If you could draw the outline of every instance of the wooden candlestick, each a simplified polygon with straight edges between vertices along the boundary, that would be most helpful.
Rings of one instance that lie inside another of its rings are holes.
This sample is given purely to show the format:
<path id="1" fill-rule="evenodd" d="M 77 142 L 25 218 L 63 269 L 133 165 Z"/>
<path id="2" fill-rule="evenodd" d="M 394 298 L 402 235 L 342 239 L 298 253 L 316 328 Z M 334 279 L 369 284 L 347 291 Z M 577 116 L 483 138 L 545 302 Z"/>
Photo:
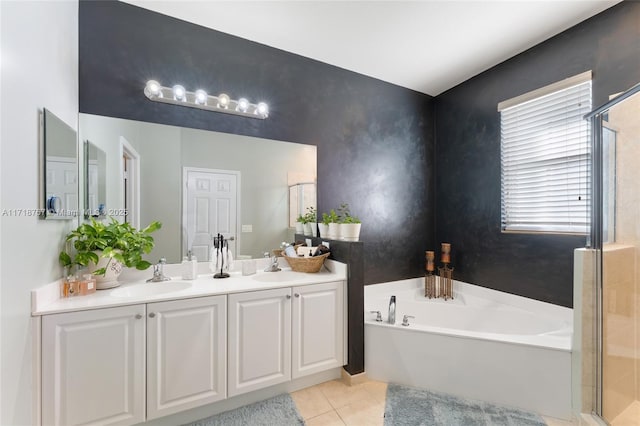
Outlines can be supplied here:
<path id="1" fill-rule="evenodd" d="M 446 264 L 450 263 L 451 259 L 450 260 L 451 244 L 449 243 L 441 243 L 441 263 Z"/>

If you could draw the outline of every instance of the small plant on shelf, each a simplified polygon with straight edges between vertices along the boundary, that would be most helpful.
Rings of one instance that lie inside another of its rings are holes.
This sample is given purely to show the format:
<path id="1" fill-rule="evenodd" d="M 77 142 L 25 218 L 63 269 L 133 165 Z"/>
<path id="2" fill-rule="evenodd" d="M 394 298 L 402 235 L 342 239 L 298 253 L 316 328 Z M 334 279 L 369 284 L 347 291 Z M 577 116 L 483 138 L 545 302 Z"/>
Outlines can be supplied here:
<path id="1" fill-rule="evenodd" d="M 359 218 L 351 214 L 349 206 L 347 203 L 343 203 L 339 209 L 340 215 L 340 238 L 344 240 L 351 241 L 358 241 L 361 227 L 361 222 Z"/>
<path id="2" fill-rule="evenodd" d="M 328 215 L 328 222 L 326 223 L 339 223 L 340 221 L 340 217 L 336 212 L 334 209 L 331 209 Z"/>
<path id="3" fill-rule="evenodd" d="M 361 223 L 360 219 L 358 217 L 351 215 L 349 205 L 345 203 L 343 203 L 339 209 L 338 209 L 340 213 L 340 223 L 347 224 L 357 224 Z"/>
<path id="4" fill-rule="evenodd" d="M 304 215 L 305 223 L 315 223 L 316 221 L 317 212 L 313 206 L 309 206 L 311 207 L 307 207 L 307 213 Z"/>

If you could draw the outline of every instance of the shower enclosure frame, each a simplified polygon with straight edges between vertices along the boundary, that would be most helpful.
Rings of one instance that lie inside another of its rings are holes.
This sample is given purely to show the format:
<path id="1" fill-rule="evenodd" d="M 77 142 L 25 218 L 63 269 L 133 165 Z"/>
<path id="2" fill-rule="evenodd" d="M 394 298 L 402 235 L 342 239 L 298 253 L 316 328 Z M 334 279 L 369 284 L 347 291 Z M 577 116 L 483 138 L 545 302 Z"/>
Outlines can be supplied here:
<path id="1" fill-rule="evenodd" d="M 595 306 L 596 310 L 594 327 L 595 333 L 595 377 L 594 414 L 604 422 L 603 413 L 603 377 L 602 373 L 603 355 L 603 274 L 602 265 L 603 231 L 603 137 L 602 131 L 605 118 L 611 108 L 640 92 L 640 82 L 618 96 L 587 114 L 584 119 L 589 120 L 591 125 L 591 150 L 592 154 L 591 169 L 591 227 L 586 246 L 595 250 L 595 269 L 594 273 L 595 281 Z"/>

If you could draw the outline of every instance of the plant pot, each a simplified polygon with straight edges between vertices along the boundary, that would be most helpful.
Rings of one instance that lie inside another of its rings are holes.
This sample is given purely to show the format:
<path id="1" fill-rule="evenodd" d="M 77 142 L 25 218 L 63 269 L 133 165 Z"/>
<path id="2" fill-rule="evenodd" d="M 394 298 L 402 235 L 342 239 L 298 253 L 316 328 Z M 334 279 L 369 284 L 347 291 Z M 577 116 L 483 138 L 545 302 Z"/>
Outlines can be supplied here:
<path id="1" fill-rule="evenodd" d="M 337 223 L 330 223 L 328 226 L 328 238 L 333 239 L 339 239 L 340 237 L 340 233 L 339 224 Z"/>
<path id="2" fill-rule="evenodd" d="M 102 252 L 97 250 L 96 253 L 100 258 L 97 265 L 90 261 L 86 269 L 92 274 L 97 270 L 101 268 L 106 267 L 105 275 L 94 275 L 96 282 L 96 289 L 100 290 L 112 288 L 119 286 L 118 277 L 122 271 L 124 265 L 112 258 L 101 258 Z"/>
<path id="3" fill-rule="evenodd" d="M 340 225 L 340 239 L 347 241 L 358 241 L 361 227 L 361 223 L 345 223 Z"/>
<path id="4" fill-rule="evenodd" d="M 296 222 L 295 225 L 295 233 L 300 234 L 304 233 L 303 232 L 303 224 L 300 222 Z"/>
<path id="5" fill-rule="evenodd" d="M 319 233 L 319 237 L 329 238 L 328 233 L 329 233 L 328 228 L 329 228 L 328 224 L 320 223 L 318 223 Z"/>
<path id="6" fill-rule="evenodd" d="M 311 224 L 310 222 L 311 234 L 313 237 L 317 237 L 318 231 L 318 227 L 316 222 L 312 222 Z"/>
<path id="7" fill-rule="evenodd" d="M 311 223 L 304 223 L 303 226 L 303 231 L 304 235 L 311 235 L 312 232 L 311 227 Z"/>

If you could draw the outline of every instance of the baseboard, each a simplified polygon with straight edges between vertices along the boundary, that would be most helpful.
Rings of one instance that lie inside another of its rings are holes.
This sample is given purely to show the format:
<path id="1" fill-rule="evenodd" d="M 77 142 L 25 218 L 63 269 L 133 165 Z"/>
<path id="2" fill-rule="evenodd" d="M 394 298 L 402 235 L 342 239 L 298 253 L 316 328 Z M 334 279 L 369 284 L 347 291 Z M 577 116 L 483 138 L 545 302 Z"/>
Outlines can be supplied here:
<path id="1" fill-rule="evenodd" d="M 343 368 L 341 374 L 341 379 L 346 385 L 351 386 L 357 385 L 365 382 L 369 380 L 366 375 L 366 372 L 359 373 L 354 375 L 352 375 L 345 370 Z"/>

